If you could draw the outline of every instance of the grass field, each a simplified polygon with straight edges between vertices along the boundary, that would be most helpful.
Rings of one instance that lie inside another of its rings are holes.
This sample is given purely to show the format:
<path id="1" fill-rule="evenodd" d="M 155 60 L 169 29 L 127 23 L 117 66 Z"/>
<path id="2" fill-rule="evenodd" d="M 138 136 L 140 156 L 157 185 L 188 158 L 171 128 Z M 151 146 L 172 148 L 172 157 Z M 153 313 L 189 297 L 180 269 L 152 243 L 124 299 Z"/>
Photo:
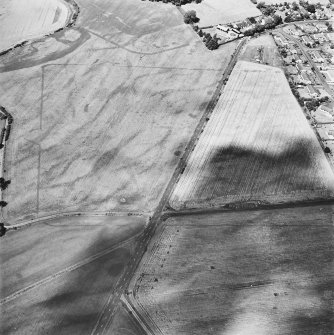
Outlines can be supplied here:
<path id="1" fill-rule="evenodd" d="M 184 24 L 182 16 L 175 6 L 134 0 L 100 1 L 90 1 L 82 0 L 80 16 L 75 29 L 61 32 L 44 43 L 37 42 L 25 47 L 29 54 L 21 61 L 22 50 L 9 54 L 0 74 L 0 88 L 1 102 L 14 116 L 14 124 L 6 156 L 6 177 L 12 180 L 11 187 L 6 190 L 7 216 L 10 223 L 60 211 L 73 210 L 89 211 L 93 210 L 152 211 L 157 204 L 166 184 L 170 178 L 179 158 L 197 123 L 209 102 L 236 45 L 232 43 L 214 52 L 207 50 L 193 30 Z M 70 51 L 63 49 L 73 43 L 76 49 Z M 77 35 L 72 36 L 69 31 L 74 31 Z"/>
<path id="2" fill-rule="evenodd" d="M 152 327 L 158 327 L 164 335 L 185 334 L 217 334 L 226 335 L 247 334 L 308 335 L 319 334 L 328 335 L 333 334 L 334 327 L 333 308 L 334 287 L 333 264 L 333 206 L 328 206 L 314 207 L 204 215 L 197 215 L 169 219 L 151 243 L 137 273 L 136 299 L 153 320 Z"/>
<path id="3" fill-rule="evenodd" d="M 132 254 L 135 244 L 135 240 L 128 240 L 144 230 L 145 218 L 139 217 L 115 217 L 99 216 L 85 217 L 81 216 L 50 220 L 43 224 L 36 224 L 30 227 L 17 231 L 9 231 L 1 241 L 0 248 L 1 272 L 1 297 L 0 302 L 1 318 L 0 333 L 6 334 L 90 334 L 106 301 L 113 291 L 113 287 L 122 273 Z M 22 292 L 17 297 L 9 298 L 18 292 Z"/>
<path id="4" fill-rule="evenodd" d="M 238 21 L 243 20 L 249 17 L 262 15 L 261 13 L 256 7 L 250 0 L 238 0 L 237 6 L 234 0 L 205 0 L 198 4 L 194 3 L 187 4 L 182 6 L 185 11 L 192 10 L 196 10 L 197 16 L 200 20 L 198 25 L 201 27 L 215 25 L 220 24 L 224 24 Z"/>
<path id="5" fill-rule="evenodd" d="M 186 168 L 175 189 L 170 202 L 173 207 L 201 206 L 211 204 L 215 205 L 238 201 L 259 200 L 274 202 L 281 202 L 310 199 L 332 196 L 334 189 L 334 178 L 333 173 L 316 137 L 291 92 L 283 72 L 277 68 L 241 61 L 235 67 L 221 97 L 190 158 Z"/>
<path id="6" fill-rule="evenodd" d="M 13 0 L 9 1 L 4 1 L 0 6 L 0 16 L 1 20 L 0 29 L 0 51 L 8 49 L 16 44 L 27 40 L 41 37 L 66 25 L 67 18 L 70 15 L 68 6 L 66 5 L 64 1 L 56 0 Z"/>

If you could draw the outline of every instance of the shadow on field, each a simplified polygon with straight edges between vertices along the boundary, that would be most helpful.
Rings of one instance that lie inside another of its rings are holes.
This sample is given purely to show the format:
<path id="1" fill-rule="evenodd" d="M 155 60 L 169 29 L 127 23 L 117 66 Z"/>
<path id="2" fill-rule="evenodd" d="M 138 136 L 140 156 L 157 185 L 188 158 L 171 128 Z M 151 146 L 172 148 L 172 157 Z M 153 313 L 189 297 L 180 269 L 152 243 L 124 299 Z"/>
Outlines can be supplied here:
<path id="1" fill-rule="evenodd" d="M 105 303 L 113 291 L 114 286 L 131 256 L 131 252 L 128 247 L 120 247 L 114 251 L 82 267 L 66 276 L 66 280 L 63 285 L 57 288 L 55 294 L 45 301 L 38 303 L 36 307 L 39 307 L 49 315 L 50 320 L 48 320 L 49 326 L 46 333 L 51 334 L 90 334 L 96 323 Z M 94 255 L 98 246 L 100 250 L 101 244 L 108 244 L 102 233 L 92 246 L 91 244 L 81 257 L 84 259 Z"/>
<path id="2" fill-rule="evenodd" d="M 135 240 L 114 250 L 60 277 L 25 294 L 22 299 L 16 300 L 3 306 L 3 322 L 1 326 L 1 333 L 8 334 L 63 334 L 76 335 L 91 334 L 107 300 L 113 292 L 114 286 L 129 260 Z M 102 229 L 95 241 L 87 246 L 81 254 L 77 255 L 76 259 L 84 260 L 112 247 L 115 242 L 111 242 L 107 231 Z"/>
<path id="3" fill-rule="evenodd" d="M 277 154 L 234 146 L 218 149 L 213 155 L 208 164 L 206 175 L 202 180 L 196 191 L 197 198 L 206 199 L 228 195 L 257 194 L 275 194 L 278 192 L 289 193 L 301 190 L 311 190 L 327 188 L 322 178 L 323 171 L 318 169 L 319 164 L 319 160 L 326 159 L 320 148 L 315 148 L 313 141 L 300 141 L 297 142 L 287 150 Z"/>
<path id="4" fill-rule="evenodd" d="M 176 269 L 175 277 L 167 283 L 173 282 L 178 277 L 188 284 L 175 294 L 176 286 L 170 295 L 159 301 L 167 319 L 177 315 L 174 333 L 191 334 L 229 335 L 242 334 L 248 335 L 268 334 L 311 335 L 315 334 L 330 335 L 334 330 L 334 318 L 332 313 L 334 293 L 334 284 L 332 267 L 334 248 L 332 218 L 332 206 L 325 208 L 311 208 L 306 212 L 297 213 L 293 210 L 262 211 L 258 216 L 255 212 L 244 215 L 244 220 L 239 216 L 240 222 L 236 221 L 232 224 L 224 225 L 225 217 L 221 216 L 221 226 L 202 226 L 191 234 L 191 239 L 187 240 L 186 236 L 182 234 L 182 242 L 175 245 L 174 255 L 178 255 L 175 264 L 179 264 L 180 259 L 187 260 L 184 269 Z M 203 215 L 203 222 L 211 221 L 210 217 Z M 214 269 L 209 269 L 209 265 L 214 265 Z"/>

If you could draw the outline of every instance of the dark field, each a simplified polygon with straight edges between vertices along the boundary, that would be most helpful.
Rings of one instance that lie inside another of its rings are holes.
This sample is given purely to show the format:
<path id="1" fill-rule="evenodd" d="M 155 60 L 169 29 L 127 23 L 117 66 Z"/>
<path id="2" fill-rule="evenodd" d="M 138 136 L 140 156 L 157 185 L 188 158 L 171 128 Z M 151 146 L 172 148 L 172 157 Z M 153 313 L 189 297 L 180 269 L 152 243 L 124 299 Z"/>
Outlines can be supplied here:
<path id="1" fill-rule="evenodd" d="M 78 217 L 49 221 L 45 224 L 38 224 L 16 232 L 9 232 L 1 240 L 0 250 L 1 254 L 1 299 L 0 306 L 2 317 L 1 334 L 90 334 L 108 298 L 112 297 L 113 289 L 118 279 L 129 261 L 135 246 L 135 236 L 142 231 L 145 223 L 145 218 L 127 217 Z"/>
<path id="2" fill-rule="evenodd" d="M 149 248 L 148 254 L 144 259 L 137 275 L 142 274 L 142 279 L 137 282 L 138 287 L 137 299 L 150 314 L 157 327 L 163 330 L 163 334 L 281 334 L 334 334 L 333 303 L 334 294 L 333 253 L 334 249 L 333 236 L 333 206 L 314 207 L 219 214 L 173 218 L 168 220 L 165 227 Z"/>

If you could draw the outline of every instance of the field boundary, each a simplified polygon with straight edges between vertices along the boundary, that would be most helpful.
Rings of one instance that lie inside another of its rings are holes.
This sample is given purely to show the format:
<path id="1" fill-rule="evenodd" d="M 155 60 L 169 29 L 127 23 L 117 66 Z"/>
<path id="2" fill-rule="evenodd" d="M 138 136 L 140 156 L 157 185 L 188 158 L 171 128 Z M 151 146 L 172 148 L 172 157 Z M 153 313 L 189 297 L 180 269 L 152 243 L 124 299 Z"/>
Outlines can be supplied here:
<path id="1" fill-rule="evenodd" d="M 5 297 L 0 300 L 0 306 L 5 304 L 15 299 L 23 294 L 40 286 L 48 283 L 56 279 L 64 274 L 71 272 L 96 260 L 114 251 L 120 247 L 125 245 L 132 241 L 140 236 L 144 232 L 140 232 L 135 235 L 127 239 L 122 241 L 115 244 L 111 247 L 104 250 L 98 253 L 80 261 L 57 272 L 42 279 L 33 283 L 32 284 L 13 293 Z"/>
<path id="2" fill-rule="evenodd" d="M 33 41 L 40 40 L 40 39 L 45 37 L 50 36 L 62 30 L 67 27 L 72 27 L 75 23 L 80 12 L 80 8 L 77 3 L 73 0 L 59 0 L 64 3 L 68 10 L 68 14 L 67 16 L 66 23 L 63 28 L 59 28 L 43 36 L 25 40 L 15 44 L 8 48 L 4 50 L 0 51 L 0 57 L 18 48 L 27 44 L 28 42 Z"/>

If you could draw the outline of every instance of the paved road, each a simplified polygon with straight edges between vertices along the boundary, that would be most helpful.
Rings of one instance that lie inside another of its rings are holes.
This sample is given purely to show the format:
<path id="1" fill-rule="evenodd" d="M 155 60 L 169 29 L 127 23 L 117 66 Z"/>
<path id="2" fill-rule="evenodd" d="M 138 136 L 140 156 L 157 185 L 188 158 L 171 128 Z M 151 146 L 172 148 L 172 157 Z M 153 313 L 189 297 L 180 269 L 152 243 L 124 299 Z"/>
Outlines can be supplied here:
<path id="1" fill-rule="evenodd" d="M 305 57 L 313 68 L 313 70 L 322 84 L 325 89 L 332 99 L 334 99 L 334 95 L 332 90 L 321 73 L 317 66 L 309 54 L 304 48 L 305 48 L 303 44 L 297 39 L 288 34 L 283 31 L 282 32 L 286 39 L 293 41 L 296 45 L 297 44 L 300 49 Z"/>
<path id="2" fill-rule="evenodd" d="M 91 334 L 92 335 L 101 335 L 106 334 L 110 326 L 119 301 L 122 294 L 129 285 L 130 281 L 134 274 L 158 225 L 161 221 L 161 217 L 176 184 L 189 158 L 210 115 L 213 111 L 218 101 L 220 93 L 225 81 L 231 73 L 237 61 L 239 54 L 247 39 L 243 39 L 239 44 L 231 58 L 231 59 L 214 93 L 212 98 L 196 128 L 171 178 L 155 211 L 143 233 L 139 239 L 138 244 L 133 257 L 115 286 L 105 305 Z"/>

